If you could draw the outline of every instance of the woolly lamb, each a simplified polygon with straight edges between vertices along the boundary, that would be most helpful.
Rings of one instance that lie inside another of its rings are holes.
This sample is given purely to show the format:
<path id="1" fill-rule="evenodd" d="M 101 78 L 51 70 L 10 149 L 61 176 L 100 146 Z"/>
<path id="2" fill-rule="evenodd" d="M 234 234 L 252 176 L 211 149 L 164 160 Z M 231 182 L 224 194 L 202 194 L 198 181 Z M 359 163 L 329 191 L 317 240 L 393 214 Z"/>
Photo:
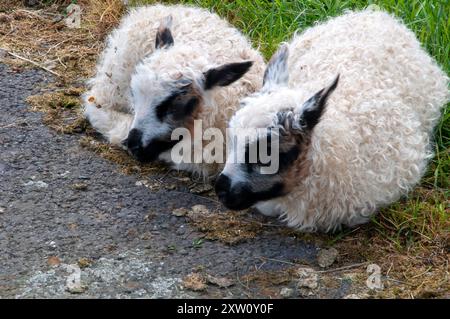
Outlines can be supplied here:
<path id="1" fill-rule="evenodd" d="M 253 145 L 261 139 L 260 135 L 250 132 L 251 128 L 276 128 L 270 137 L 279 139 L 279 171 L 275 174 L 265 174 L 260 164 L 238 163 L 234 160 L 235 149 L 231 151 L 224 169 L 216 180 L 216 191 L 221 201 L 230 209 L 242 209 L 254 206 L 263 214 L 282 217 L 292 227 L 305 231 L 328 231 L 337 229 L 344 225 L 353 226 L 367 221 L 378 207 L 391 203 L 407 192 L 419 182 L 432 155 L 430 140 L 443 105 L 449 100 L 448 78 L 429 55 L 422 49 L 414 34 L 396 19 L 385 12 L 367 11 L 350 12 L 309 29 L 303 33 L 295 36 L 289 44 L 281 47 L 271 60 L 266 71 L 262 90 L 242 100 L 242 106 L 232 118 L 229 124 L 232 140 L 238 132 L 248 131 L 249 141 L 245 146 Z"/>
<path id="2" fill-rule="evenodd" d="M 171 6 L 155 5 L 133 9 L 123 20 L 120 25 L 108 38 L 106 47 L 97 66 L 97 74 L 90 82 L 91 89 L 84 95 L 85 115 L 95 129 L 105 136 L 113 144 L 124 145 L 139 161 L 151 161 L 157 158 L 171 162 L 170 150 L 178 141 L 171 141 L 171 134 L 174 128 L 183 127 L 193 131 L 193 121 L 200 118 L 204 130 L 210 127 L 215 127 L 225 131 L 228 120 L 235 111 L 241 98 L 259 89 L 265 65 L 262 57 L 239 31 L 217 15 L 202 9 L 177 5 Z M 207 175 L 218 169 L 216 164 L 182 164 L 174 165 L 179 168 Z M 192 144 L 190 140 L 184 139 L 180 143 Z"/>

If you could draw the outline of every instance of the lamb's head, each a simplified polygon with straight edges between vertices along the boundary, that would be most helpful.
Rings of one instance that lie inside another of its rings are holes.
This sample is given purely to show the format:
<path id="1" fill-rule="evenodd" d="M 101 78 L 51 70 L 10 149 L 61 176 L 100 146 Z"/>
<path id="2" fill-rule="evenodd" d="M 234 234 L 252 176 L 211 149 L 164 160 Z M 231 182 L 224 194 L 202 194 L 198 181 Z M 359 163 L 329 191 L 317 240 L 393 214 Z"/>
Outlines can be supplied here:
<path id="1" fill-rule="evenodd" d="M 129 133 L 123 144 L 136 159 L 145 162 L 152 161 L 162 157 L 162 153 L 167 152 L 180 141 L 170 139 L 174 128 L 186 128 L 192 132 L 194 121 L 202 111 L 203 107 L 210 97 L 209 93 L 212 89 L 229 85 L 240 78 L 250 69 L 252 62 L 248 61 L 226 64 L 218 66 L 211 66 L 215 61 L 209 61 L 208 53 L 201 50 L 201 46 L 190 45 L 182 43 L 177 44 L 170 31 L 171 17 L 167 17 L 162 23 L 157 32 L 154 52 L 137 65 L 135 73 L 131 80 L 131 101 L 134 112 L 134 119 Z"/>
<path id="2" fill-rule="evenodd" d="M 300 88 L 288 88 L 288 71 L 287 67 L 288 51 L 287 46 L 283 46 L 272 58 L 264 75 L 263 88 L 258 92 L 242 100 L 241 107 L 231 119 L 229 125 L 228 153 L 226 165 L 216 181 L 215 189 L 219 198 L 229 209 L 245 209 L 261 201 L 265 201 L 283 196 L 290 192 L 307 172 L 308 166 L 308 153 L 314 128 L 319 121 L 325 109 L 327 99 L 337 86 L 339 77 L 338 75 L 331 84 L 311 96 L 311 92 L 305 92 Z"/>

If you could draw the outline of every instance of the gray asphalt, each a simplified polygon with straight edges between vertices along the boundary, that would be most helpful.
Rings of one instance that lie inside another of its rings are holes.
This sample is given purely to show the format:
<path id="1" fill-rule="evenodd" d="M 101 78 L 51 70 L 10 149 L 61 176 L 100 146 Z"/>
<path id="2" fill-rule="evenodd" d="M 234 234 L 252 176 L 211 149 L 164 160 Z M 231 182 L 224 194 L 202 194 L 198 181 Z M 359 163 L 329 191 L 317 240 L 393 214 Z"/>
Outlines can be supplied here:
<path id="1" fill-rule="evenodd" d="M 185 218 L 171 215 L 173 208 L 203 204 L 212 209 L 216 208 L 215 203 L 192 194 L 186 189 L 152 191 L 136 184 L 140 177 L 122 174 L 116 165 L 81 147 L 79 143 L 80 135 L 66 135 L 58 134 L 42 124 L 42 114 L 29 111 L 25 100 L 27 96 L 38 93 L 52 79 L 46 72 L 30 69 L 15 73 L 7 65 L 0 64 L 0 298 L 124 298 L 213 297 L 278 297 L 272 293 L 284 287 L 294 287 L 295 281 L 284 283 L 268 291 L 257 282 L 243 283 L 238 280 L 242 276 L 259 271 L 282 272 L 292 261 L 315 266 L 318 247 L 291 236 L 280 235 L 280 227 L 267 227 L 255 238 L 232 246 L 216 241 L 206 240 L 200 245 L 193 245 L 193 241 L 203 235 L 192 228 Z M 194 271 L 232 279 L 235 284 L 227 289 L 211 285 L 199 293 L 183 288 L 182 279 Z M 73 270 L 69 266 L 84 258 L 91 261 L 81 271 L 81 290 L 77 293 L 67 290 L 67 280 Z M 340 287 L 320 291 L 320 297 L 342 297 L 349 291 L 348 283 L 344 282 Z M 87 190 L 75 190 L 73 184 L 87 183 Z M 248 218 L 261 220 L 259 216 L 249 214 Z"/>

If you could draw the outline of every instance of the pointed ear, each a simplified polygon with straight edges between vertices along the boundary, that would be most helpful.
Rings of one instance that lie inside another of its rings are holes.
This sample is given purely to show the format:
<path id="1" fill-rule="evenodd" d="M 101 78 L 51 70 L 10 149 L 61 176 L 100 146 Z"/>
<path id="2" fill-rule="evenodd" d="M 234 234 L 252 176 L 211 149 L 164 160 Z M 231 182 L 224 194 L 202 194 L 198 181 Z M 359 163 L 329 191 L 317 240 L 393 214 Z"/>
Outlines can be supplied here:
<path id="1" fill-rule="evenodd" d="M 302 126 L 306 126 L 307 130 L 312 130 L 319 121 L 324 111 L 326 104 L 326 102 L 331 93 L 336 89 L 339 79 L 339 73 L 328 87 L 326 87 L 318 92 L 304 103 L 301 109 L 300 121 Z"/>
<path id="2" fill-rule="evenodd" d="M 155 48 L 158 49 L 171 46 L 175 43 L 174 42 L 170 29 L 172 24 L 172 16 L 170 15 L 165 18 L 164 18 L 159 27 L 156 35 Z"/>
<path id="3" fill-rule="evenodd" d="M 241 78 L 245 73 L 249 70 L 253 63 L 252 61 L 247 61 L 243 62 L 225 64 L 219 67 L 211 69 L 205 72 L 204 73 L 204 89 L 209 90 L 217 86 L 227 86 Z"/>
<path id="4" fill-rule="evenodd" d="M 287 64 L 289 53 L 288 46 L 285 44 L 283 44 L 274 55 L 273 55 L 268 64 L 266 70 L 264 74 L 263 85 L 263 89 L 267 89 L 274 86 L 287 85 L 289 77 L 289 73 L 288 71 Z"/>

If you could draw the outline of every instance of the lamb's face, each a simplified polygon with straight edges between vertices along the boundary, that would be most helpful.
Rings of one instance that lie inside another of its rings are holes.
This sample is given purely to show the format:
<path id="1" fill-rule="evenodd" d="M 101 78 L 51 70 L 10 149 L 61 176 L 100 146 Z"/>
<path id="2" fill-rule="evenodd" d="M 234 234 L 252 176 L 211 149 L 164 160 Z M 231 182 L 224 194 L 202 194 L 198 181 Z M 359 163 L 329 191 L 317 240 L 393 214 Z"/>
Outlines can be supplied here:
<path id="1" fill-rule="evenodd" d="M 275 55 L 270 62 L 264 78 L 264 86 L 261 91 L 243 100 L 241 104 L 242 108 L 234 115 L 229 124 L 229 151 L 225 168 L 217 178 L 215 187 L 219 199 L 230 209 L 245 209 L 259 202 L 286 195 L 306 173 L 308 162 L 307 157 L 313 129 L 318 122 L 324 110 L 327 97 L 337 87 L 338 77 L 328 86 L 311 97 L 300 89 L 291 89 L 287 87 L 287 47 L 283 47 Z"/>
<path id="2" fill-rule="evenodd" d="M 203 102 L 203 95 L 201 90 L 193 80 L 189 79 L 171 79 L 167 76 L 159 76 L 152 68 L 152 64 L 143 64 L 137 67 L 137 72 L 134 76 L 131 83 L 132 93 L 132 104 L 134 111 L 134 120 L 130 131 L 128 137 L 124 142 L 131 154 L 141 161 L 146 162 L 155 160 L 163 153 L 169 150 L 180 141 L 171 140 L 171 134 L 174 129 L 180 127 L 190 127 L 202 108 Z"/>
<path id="3" fill-rule="evenodd" d="M 180 141 L 171 139 L 172 131 L 177 128 L 185 128 L 192 130 L 194 121 L 202 110 L 206 92 L 219 86 L 226 86 L 237 80 L 247 72 L 252 65 L 250 61 L 226 64 L 218 67 L 209 68 L 205 71 L 201 69 L 209 63 L 203 53 L 188 45 L 175 45 L 169 26 L 172 18 L 166 18 L 159 30 L 156 37 L 156 47 L 155 52 L 136 67 L 136 71 L 131 80 L 131 101 L 134 112 L 134 119 L 128 136 L 123 144 L 136 159 L 145 162 L 153 161 L 160 157 L 171 158 L 162 154 L 169 151 Z"/>

